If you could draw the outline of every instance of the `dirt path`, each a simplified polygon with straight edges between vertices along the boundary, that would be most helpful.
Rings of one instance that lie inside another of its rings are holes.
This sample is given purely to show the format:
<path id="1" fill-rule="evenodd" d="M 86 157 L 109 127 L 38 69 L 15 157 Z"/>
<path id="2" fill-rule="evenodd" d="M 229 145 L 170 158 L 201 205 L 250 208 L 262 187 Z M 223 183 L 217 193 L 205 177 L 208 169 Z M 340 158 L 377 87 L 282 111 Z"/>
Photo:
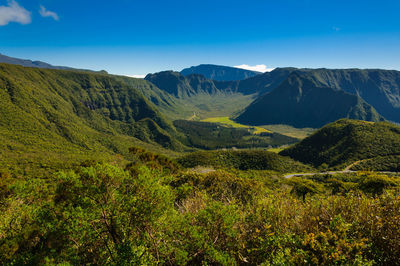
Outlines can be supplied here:
<path id="1" fill-rule="evenodd" d="M 354 166 L 358 164 L 367 160 L 369 159 L 362 159 L 364 160 L 360 160 L 353 163 L 347 166 L 344 170 L 344 171 L 348 171 Z"/>
<path id="2" fill-rule="evenodd" d="M 285 178 L 289 178 L 297 176 L 312 176 L 320 174 L 332 174 L 347 173 L 352 173 L 357 171 L 345 170 L 347 169 L 340 171 L 328 171 L 324 172 L 310 173 L 300 173 L 290 174 L 283 177 Z"/>

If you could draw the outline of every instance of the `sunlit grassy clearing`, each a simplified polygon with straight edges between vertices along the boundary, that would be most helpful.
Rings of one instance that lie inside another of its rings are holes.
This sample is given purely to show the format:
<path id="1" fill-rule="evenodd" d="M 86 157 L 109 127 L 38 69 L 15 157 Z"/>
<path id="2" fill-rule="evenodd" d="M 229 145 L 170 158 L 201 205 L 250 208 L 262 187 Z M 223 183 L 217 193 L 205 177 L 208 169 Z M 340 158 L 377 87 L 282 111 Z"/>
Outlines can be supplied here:
<path id="1" fill-rule="evenodd" d="M 277 148 L 272 148 L 268 149 L 269 152 L 278 153 L 284 149 L 283 147 L 279 147 Z"/>
<path id="2" fill-rule="evenodd" d="M 237 123 L 233 121 L 227 117 L 211 117 L 213 118 L 209 118 L 201 120 L 201 121 L 206 122 L 218 123 L 236 128 L 246 128 L 252 130 L 253 134 L 268 133 L 272 133 L 272 132 L 264 128 L 253 126 L 249 126 Z"/>

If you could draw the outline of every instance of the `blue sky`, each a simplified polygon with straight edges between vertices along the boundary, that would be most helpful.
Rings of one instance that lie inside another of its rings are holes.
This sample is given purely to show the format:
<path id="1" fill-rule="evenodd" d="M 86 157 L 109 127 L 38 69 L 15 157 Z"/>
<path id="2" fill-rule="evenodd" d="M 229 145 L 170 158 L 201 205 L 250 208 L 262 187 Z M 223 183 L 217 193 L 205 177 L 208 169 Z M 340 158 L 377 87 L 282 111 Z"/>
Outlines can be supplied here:
<path id="1" fill-rule="evenodd" d="M 268 68 L 288 66 L 318 68 L 316 67 L 339 68 L 371 68 L 400 69 L 400 0 L 394 0 L 250 0 L 243 1 L 233 0 L 158 0 L 115 0 L 111 1 L 99 0 L 0 0 L 0 53 L 16 57 L 46 61 L 52 64 L 99 70 L 104 69 L 114 74 L 136 75 L 165 70 L 180 70 L 185 67 L 206 63 L 234 66 L 245 64 L 253 66 L 263 64 Z"/>

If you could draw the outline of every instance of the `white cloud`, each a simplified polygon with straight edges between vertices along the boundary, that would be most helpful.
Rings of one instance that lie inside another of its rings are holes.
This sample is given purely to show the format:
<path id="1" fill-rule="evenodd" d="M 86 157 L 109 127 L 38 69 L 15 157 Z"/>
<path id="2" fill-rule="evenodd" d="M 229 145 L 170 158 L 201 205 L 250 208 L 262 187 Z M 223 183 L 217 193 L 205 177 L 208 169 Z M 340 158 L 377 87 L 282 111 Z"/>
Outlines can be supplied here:
<path id="1" fill-rule="evenodd" d="M 39 12 L 42 17 L 52 17 L 53 19 L 57 21 L 59 20 L 59 16 L 55 12 L 47 10 L 44 6 L 40 6 L 40 8 Z"/>
<path id="2" fill-rule="evenodd" d="M 267 68 L 267 66 L 263 64 L 252 66 L 245 64 L 241 64 L 243 65 L 234 66 L 234 67 L 243 69 L 255 71 L 262 72 L 269 72 L 273 70 L 275 68 Z"/>
<path id="3" fill-rule="evenodd" d="M 137 78 L 144 79 L 146 75 L 129 75 L 129 77 Z"/>
<path id="4" fill-rule="evenodd" d="M 28 11 L 24 8 L 20 6 L 17 2 L 13 0 L 9 0 L 7 6 L 0 6 L 0 26 L 3 26 L 8 24 L 11 22 L 16 22 L 22 24 L 27 24 L 31 23 L 31 12 Z"/>

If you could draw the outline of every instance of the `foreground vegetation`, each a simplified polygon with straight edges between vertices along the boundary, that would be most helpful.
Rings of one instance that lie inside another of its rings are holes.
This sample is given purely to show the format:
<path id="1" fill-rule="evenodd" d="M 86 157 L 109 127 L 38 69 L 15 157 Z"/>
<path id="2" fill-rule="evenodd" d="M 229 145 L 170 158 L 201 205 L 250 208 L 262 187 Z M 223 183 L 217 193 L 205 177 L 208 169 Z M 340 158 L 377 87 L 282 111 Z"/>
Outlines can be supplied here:
<path id="1" fill-rule="evenodd" d="M 6 173 L 1 173 L 0 194 L 0 264 L 111 264 L 115 265 L 134 264 L 220 264 L 224 265 L 241 264 L 311 264 L 396 265 L 400 256 L 400 199 L 398 178 L 370 173 L 351 174 L 334 176 L 315 176 L 309 179 L 295 178 L 287 180 L 280 178 L 278 173 L 272 174 L 262 171 L 220 170 L 206 174 L 198 174 L 187 170 L 165 157 L 136 148 L 131 150 L 131 163 L 121 166 L 87 161 L 72 170 L 58 172 L 51 178 L 15 178 Z"/>

